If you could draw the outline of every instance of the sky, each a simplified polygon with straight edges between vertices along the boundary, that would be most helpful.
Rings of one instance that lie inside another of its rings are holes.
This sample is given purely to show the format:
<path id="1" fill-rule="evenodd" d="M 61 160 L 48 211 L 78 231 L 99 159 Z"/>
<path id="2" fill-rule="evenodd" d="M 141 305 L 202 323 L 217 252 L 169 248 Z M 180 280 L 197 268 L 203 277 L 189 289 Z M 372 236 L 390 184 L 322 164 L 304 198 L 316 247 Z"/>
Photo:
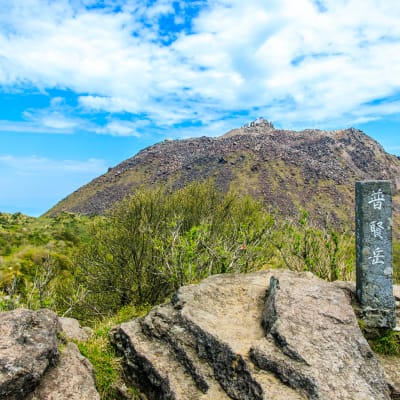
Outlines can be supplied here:
<path id="1" fill-rule="evenodd" d="M 329 129 L 359 128 L 376 140 L 390 153 L 400 156 L 400 0 L 137 0 L 0 0 L 0 212 L 21 212 L 34 216 L 40 215 L 70 193 L 142 149 L 162 140 L 204 136 L 218 136 L 262 116 L 279 128 L 299 130 L 308 128 Z"/>

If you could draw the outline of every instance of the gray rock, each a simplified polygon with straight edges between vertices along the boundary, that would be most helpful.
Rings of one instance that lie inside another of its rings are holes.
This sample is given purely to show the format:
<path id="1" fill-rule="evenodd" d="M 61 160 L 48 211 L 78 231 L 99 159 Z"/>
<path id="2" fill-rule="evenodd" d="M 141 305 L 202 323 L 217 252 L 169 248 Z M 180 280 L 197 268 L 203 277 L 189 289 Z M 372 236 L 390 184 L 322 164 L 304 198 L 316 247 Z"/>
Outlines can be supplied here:
<path id="1" fill-rule="evenodd" d="M 283 381 L 287 382 L 293 387 L 306 394 L 308 399 L 358 399 L 368 400 L 389 399 L 389 393 L 383 370 L 374 356 L 366 340 L 362 335 L 352 308 L 345 293 L 334 285 L 317 279 L 311 275 L 295 276 L 289 273 L 282 273 L 271 278 L 270 289 L 263 315 L 263 325 L 267 336 L 251 347 L 251 357 L 258 367 L 272 371 Z"/>
<path id="2" fill-rule="evenodd" d="M 400 375 L 399 356 L 394 356 L 388 355 L 376 354 L 377 359 L 384 369 L 386 381 L 388 382 L 391 394 L 391 398 L 394 400 L 396 399 L 400 399 Z"/>
<path id="3" fill-rule="evenodd" d="M 34 392 L 25 399 L 30 400 L 58 400 L 62 399 L 77 400 L 99 400 L 100 397 L 96 389 L 92 366 L 88 360 L 81 355 L 77 347 L 74 343 L 68 343 L 61 353 L 59 363 L 53 368 L 47 372 Z"/>
<path id="4" fill-rule="evenodd" d="M 61 329 L 56 314 L 51 311 L 47 310 L 32 311 L 24 309 L 18 309 L 13 311 L 0 313 L 0 399 L 17 400 L 22 399 L 36 387 L 45 372 L 48 368 L 56 363 L 59 355 L 57 335 Z"/>
<path id="5" fill-rule="evenodd" d="M 339 287 L 322 281 L 308 274 L 274 270 L 242 275 L 221 275 L 210 277 L 199 284 L 181 287 L 170 302 L 154 308 L 147 316 L 120 325 L 112 331 L 112 341 L 124 354 L 124 365 L 131 382 L 150 399 L 195 399 L 270 399 L 277 400 L 312 399 L 359 399 L 368 400 L 389 399 L 389 390 L 385 380 L 383 371 L 362 335 L 350 303 L 351 296 Z"/>
<path id="6" fill-rule="evenodd" d="M 61 317 L 59 319 L 63 331 L 67 339 L 70 340 L 87 341 L 91 333 L 89 328 L 85 327 L 81 327 L 79 321 L 73 318 Z"/>
<path id="7" fill-rule="evenodd" d="M 62 346 L 61 355 L 59 351 L 60 342 L 58 338 L 62 328 L 58 317 L 54 312 L 47 310 L 34 311 L 23 309 L 19 309 L 9 312 L 0 313 L 0 399 L 15 400 L 57 400 L 61 399 L 82 400 L 96 400 L 100 399 L 96 389 L 92 366 L 88 360 L 81 355 L 76 345 L 70 342 Z M 84 338 L 81 328 L 77 330 L 77 321 L 69 319 L 65 320 L 63 325 L 66 329 L 66 336 L 70 338 L 80 333 L 79 338 Z"/>

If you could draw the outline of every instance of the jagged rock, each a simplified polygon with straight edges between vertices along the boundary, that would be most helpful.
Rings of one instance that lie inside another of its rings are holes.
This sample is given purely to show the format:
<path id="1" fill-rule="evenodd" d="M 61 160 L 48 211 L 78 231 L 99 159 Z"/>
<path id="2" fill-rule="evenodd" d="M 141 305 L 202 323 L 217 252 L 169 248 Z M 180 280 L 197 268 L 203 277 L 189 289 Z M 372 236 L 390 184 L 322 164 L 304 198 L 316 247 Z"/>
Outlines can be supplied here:
<path id="1" fill-rule="evenodd" d="M 384 377 L 384 373 L 359 329 L 355 315 L 350 304 L 350 297 L 346 291 L 336 286 L 317 279 L 310 274 L 274 270 L 242 275 L 221 275 L 210 277 L 199 284 L 183 287 L 176 293 L 170 302 L 154 308 L 147 316 L 120 325 L 112 331 L 112 341 L 124 354 L 125 369 L 132 382 L 144 392 L 148 399 L 172 399 L 176 400 L 197 399 L 266 399 L 281 400 L 304 399 L 350 399 L 370 400 L 389 399 L 389 389 Z"/>
<path id="2" fill-rule="evenodd" d="M 62 399 L 79 400 L 96 400 L 100 399 L 96 389 L 92 366 L 88 360 L 82 356 L 74 343 L 60 344 L 59 336 L 67 337 L 78 336 L 83 339 L 82 330 L 76 320 L 68 319 L 61 319 L 62 323 L 54 312 L 47 310 L 34 311 L 23 309 L 18 309 L 13 311 L 0 313 L 0 400 L 58 400 Z M 62 324 L 66 328 L 66 332 L 62 333 Z M 59 349 L 61 345 L 61 355 Z"/>
<path id="3" fill-rule="evenodd" d="M 360 332 L 355 315 L 343 291 L 326 282 L 318 281 L 311 275 L 307 283 L 303 277 L 283 276 L 271 278 L 269 293 L 263 313 L 263 321 L 266 337 L 251 348 L 251 357 L 258 367 L 274 371 L 283 381 L 287 381 L 291 386 L 305 392 L 309 399 L 388 399 L 389 395 L 382 369 L 373 354 L 367 342 Z"/>
<path id="4" fill-rule="evenodd" d="M 51 311 L 47 310 L 32 311 L 24 309 L 18 309 L 13 311 L 0 313 L 0 399 L 17 400 L 22 399 L 38 385 L 43 375 L 48 368 L 56 363 L 59 355 L 57 335 L 61 329 L 56 314 Z"/>
<path id="5" fill-rule="evenodd" d="M 81 355 L 77 347 L 74 343 L 68 343 L 61 353 L 59 363 L 53 368 L 47 372 L 34 392 L 27 397 L 26 400 L 58 400 L 62 399 L 77 400 L 99 400 L 100 397 L 96 389 L 92 366 L 88 360 Z"/>
<path id="6" fill-rule="evenodd" d="M 67 339 L 70 340 L 87 341 L 91 333 L 90 328 L 86 327 L 81 327 L 79 321 L 73 318 L 61 317 L 59 319 L 63 331 Z"/>

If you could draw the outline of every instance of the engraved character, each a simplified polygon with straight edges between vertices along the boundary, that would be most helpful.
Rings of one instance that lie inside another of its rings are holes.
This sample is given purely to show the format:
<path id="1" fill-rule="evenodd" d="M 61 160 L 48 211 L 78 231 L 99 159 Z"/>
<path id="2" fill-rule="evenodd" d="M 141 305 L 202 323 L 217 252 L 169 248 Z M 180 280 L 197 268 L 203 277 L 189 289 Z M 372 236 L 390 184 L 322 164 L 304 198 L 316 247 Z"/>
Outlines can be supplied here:
<path id="1" fill-rule="evenodd" d="M 375 238 L 383 239 L 383 230 L 384 232 L 383 222 L 381 221 L 373 221 L 371 222 L 370 223 L 370 232 L 374 235 L 374 239 Z"/>
<path id="2" fill-rule="evenodd" d="M 382 208 L 382 204 L 385 200 L 384 195 L 382 191 L 382 189 L 378 189 L 378 191 L 377 192 L 373 192 L 369 197 L 372 199 L 367 203 L 369 204 L 373 204 L 373 208 L 376 209 L 381 210 Z"/>
<path id="3" fill-rule="evenodd" d="M 384 264 L 384 257 L 383 250 L 378 247 L 373 251 L 373 256 L 367 257 L 372 260 L 372 264 L 374 265 L 379 264 Z"/>

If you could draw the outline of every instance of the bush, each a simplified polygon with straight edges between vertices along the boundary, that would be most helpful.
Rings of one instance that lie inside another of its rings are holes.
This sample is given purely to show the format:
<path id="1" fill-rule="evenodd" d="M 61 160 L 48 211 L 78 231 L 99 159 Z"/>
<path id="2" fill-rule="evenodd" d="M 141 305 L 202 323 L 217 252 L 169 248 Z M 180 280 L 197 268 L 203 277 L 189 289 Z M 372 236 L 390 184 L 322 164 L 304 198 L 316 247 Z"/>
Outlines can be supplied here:
<path id="1" fill-rule="evenodd" d="M 0 213 L 0 310 L 8 310 L 22 306 L 34 309 L 46 307 L 63 312 L 68 309 L 64 303 L 70 304 L 69 298 L 74 295 L 72 260 L 72 256 L 81 242 L 87 239 L 86 228 L 88 224 L 88 218 L 64 213 L 52 219 L 46 217 L 32 218 L 19 213 L 12 214 Z"/>
<path id="2" fill-rule="evenodd" d="M 314 227 L 308 223 L 308 214 L 304 211 L 298 223 L 286 222 L 277 225 L 274 231 L 273 241 L 281 257 L 281 261 L 278 261 L 279 266 L 293 270 L 300 271 L 309 271 L 321 278 L 330 281 L 339 280 L 350 280 L 354 279 L 355 260 L 355 246 L 354 235 L 347 232 L 339 233 L 332 229 L 323 229 Z"/>
<path id="3" fill-rule="evenodd" d="M 192 184 L 171 194 L 166 189 L 140 190 L 116 206 L 106 217 L 97 219 L 93 227 L 92 240 L 80 252 L 77 262 L 80 272 L 78 279 L 88 288 L 88 294 L 84 307 L 79 310 L 78 314 L 95 317 L 111 315 L 122 307 L 132 303 L 136 305 L 155 304 L 163 300 L 172 292 L 181 286 L 201 279 L 211 274 L 230 272 L 246 272 L 261 267 L 268 257 L 269 250 L 273 251 L 268 239 L 273 223 L 272 218 L 264 213 L 262 205 L 249 197 L 241 197 L 232 192 L 224 196 L 211 182 Z"/>

